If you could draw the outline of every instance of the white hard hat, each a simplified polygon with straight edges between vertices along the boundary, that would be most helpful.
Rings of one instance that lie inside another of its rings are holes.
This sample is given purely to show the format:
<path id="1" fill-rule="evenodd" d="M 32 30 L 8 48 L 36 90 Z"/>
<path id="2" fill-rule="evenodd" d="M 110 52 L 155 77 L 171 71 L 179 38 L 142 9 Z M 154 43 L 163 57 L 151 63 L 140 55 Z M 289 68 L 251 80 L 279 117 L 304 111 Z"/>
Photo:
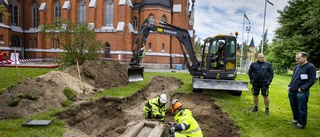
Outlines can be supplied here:
<path id="1" fill-rule="evenodd" d="M 163 104 L 167 103 L 167 96 L 165 94 L 161 94 L 159 99 L 161 103 L 165 103 Z"/>

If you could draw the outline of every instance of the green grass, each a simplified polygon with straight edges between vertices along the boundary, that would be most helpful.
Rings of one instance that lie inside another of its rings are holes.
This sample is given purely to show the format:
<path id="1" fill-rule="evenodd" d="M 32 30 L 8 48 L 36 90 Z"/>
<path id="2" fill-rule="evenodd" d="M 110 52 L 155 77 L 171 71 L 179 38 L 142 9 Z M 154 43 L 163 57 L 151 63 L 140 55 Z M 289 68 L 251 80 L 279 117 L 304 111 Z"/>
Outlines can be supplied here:
<path id="1" fill-rule="evenodd" d="M 18 76 L 18 82 L 20 82 L 24 80 L 24 79 L 29 77 L 30 78 L 34 78 L 41 75 L 45 74 L 54 69 L 33 68 L 18 68 L 17 71 L 18 72 L 17 75 L 16 74 L 16 70 L 17 69 L 13 68 L 0 67 L 0 93 L 1 93 L 7 88 L 13 85 L 17 84 L 17 80 L 16 76 L 17 76 Z"/>
<path id="2" fill-rule="evenodd" d="M 287 94 L 287 86 L 292 76 L 280 75 L 276 75 L 270 87 L 270 94 L 269 98 L 270 102 L 270 115 L 266 116 L 264 113 L 264 105 L 262 96 L 259 97 L 259 110 L 256 114 L 250 112 L 253 106 L 252 96 L 251 92 L 243 92 L 241 96 L 233 96 L 226 92 L 207 90 L 203 91 L 212 95 L 212 99 L 235 121 L 237 126 L 239 126 L 242 136 L 247 137 L 273 137 L 277 136 L 282 137 L 282 136 L 299 137 L 311 137 L 320 136 L 320 127 L 318 123 L 320 120 L 320 113 L 318 113 L 320 101 L 318 98 L 320 95 L 319 88 L 320 90 L 320 84 L 316 84 L 311 88 L 308 106 L 308 123 L 306 129 L 302 130 L 296 130 L 290 123 L 292 119 L 292 115 Z M 12 137 L 21 136 L 44 136 L 55 137 L 60 136 L 66 131 L 63 127 L 65 123 L 57 118 L 52 125 L 44 127 L 21 127 L 21 123 L 29 118 L 23 118 L 21 119 L 12 119 L 0 121 L 0 136 Z M 191 77 L 189 73 L 183 73 L 145 72 L 145 80 L 129 84 L 128 86 L 114 88 L 100 92 L 94 95 L 94 99 L 104 96 L 124 97 L 132 94 L 136 91 L 142 88 L 150 82 L 154 76 L 172 76 L 180 79 L 185 83 L 182 87 L 176 90 L 176 92 L 181 92 L 190 93 L 192 89 L 191 81 Z M 5 74 L 1 69 L 0 72 L 1 79 L 0 80 L 0 89 L 5 89 L 9 86 L 16 84 L 15 79 L 15 69 L 6 69 Z M 49 71 L 48 69 L 30 69 L 23 72 L 27 73 L 19 79 L 22 80 L 26 77 L 35 77 L 43 74 Z M 54 114 L 63 110 L 50 110 L 31 117 L 34 119 L 51 119 Z M 240 80 L 248 81 L 248 76 L 240 74 L 237 79 Z M 2 84 L 3 80 L 1 76 L 6 75 L 6 84 Z M 22 72 L 19 68 L 19 73 L 23 73 Z"/>

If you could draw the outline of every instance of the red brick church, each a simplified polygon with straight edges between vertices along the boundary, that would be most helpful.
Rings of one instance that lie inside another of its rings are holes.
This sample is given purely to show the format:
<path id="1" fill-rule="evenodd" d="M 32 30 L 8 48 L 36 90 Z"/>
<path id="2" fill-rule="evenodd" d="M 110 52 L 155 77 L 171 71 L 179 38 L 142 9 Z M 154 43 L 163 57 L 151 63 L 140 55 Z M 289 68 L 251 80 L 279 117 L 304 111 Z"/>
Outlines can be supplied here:
<path id="1" fill-rule="evenodd" d="M 165 21 L 173 25 L 188 29 L 191 37 L 194 38 L 193 24 L 189 24 L 190 12 L 192 3 L 187 0 L 0 0 L 0 5 L 4 5 L 6 13 L 0 14 L 0 52 L 5 52 L 12 53 L 15 46 L 20 59 L 37 58 L 56 58 L 63 50 L 58 41 L 52 40 L 47 37 L 43 34 L 38 32 L 38 29 L 41 24 L 46 24 L 53 23 L 56 18 L 70 19 L 72 23 L 87 23 L 92 27 L 96 34 L 96 39 L 103 43 L 102 52 L 103 50 L 103 58 L 110 58 L 122 60 L 127 60 L 131 58 L 132 50 L 134 42 L 141 24 L 146 18 L 150 18 L 156 21 Z M 148 38 L 146 49 L 147 53 L 143 61 L 146 64 L 161 64 L 166 67 L 176 64 L 183 64 L 184 61 L 178 40 L 174 37 L 162 34 L 152 33 Z"/>

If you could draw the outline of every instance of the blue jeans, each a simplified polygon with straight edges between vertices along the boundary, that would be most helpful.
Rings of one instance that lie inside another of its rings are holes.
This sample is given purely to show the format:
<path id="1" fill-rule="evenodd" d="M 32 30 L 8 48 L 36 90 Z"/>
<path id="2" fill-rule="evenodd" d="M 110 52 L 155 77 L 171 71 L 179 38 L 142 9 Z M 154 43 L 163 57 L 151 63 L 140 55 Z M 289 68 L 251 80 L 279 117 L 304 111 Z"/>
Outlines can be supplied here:
<path id="1" fill-rule="evenodd" d="M 290 91 L 288 95 L 293 115 L 293 119 L 298 121 L 298 123 L 304 126 L 306 126 L 307 120 L 307 114 L 308 106 L 307 106 L 309 95 L 309 91 L 298 92 L 294 92 Z"/>

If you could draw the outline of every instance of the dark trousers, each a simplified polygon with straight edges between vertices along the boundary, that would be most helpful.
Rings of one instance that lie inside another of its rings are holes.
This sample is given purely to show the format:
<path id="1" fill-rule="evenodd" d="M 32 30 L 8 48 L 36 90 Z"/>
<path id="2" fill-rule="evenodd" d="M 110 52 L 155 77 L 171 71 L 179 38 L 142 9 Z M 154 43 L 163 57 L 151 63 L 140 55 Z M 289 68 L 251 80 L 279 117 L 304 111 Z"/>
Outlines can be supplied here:
<path id="1" fill-rule="evenodd" d="M 293 119 L 298 121 L 298 123 L 304 126 L 307 124 L 307 114 L 308 106 L 307 106 L 309 95 L 309 91 L 299 92 L 294 92 L 290 91 L 288 95 L 293 115 Z"/>

